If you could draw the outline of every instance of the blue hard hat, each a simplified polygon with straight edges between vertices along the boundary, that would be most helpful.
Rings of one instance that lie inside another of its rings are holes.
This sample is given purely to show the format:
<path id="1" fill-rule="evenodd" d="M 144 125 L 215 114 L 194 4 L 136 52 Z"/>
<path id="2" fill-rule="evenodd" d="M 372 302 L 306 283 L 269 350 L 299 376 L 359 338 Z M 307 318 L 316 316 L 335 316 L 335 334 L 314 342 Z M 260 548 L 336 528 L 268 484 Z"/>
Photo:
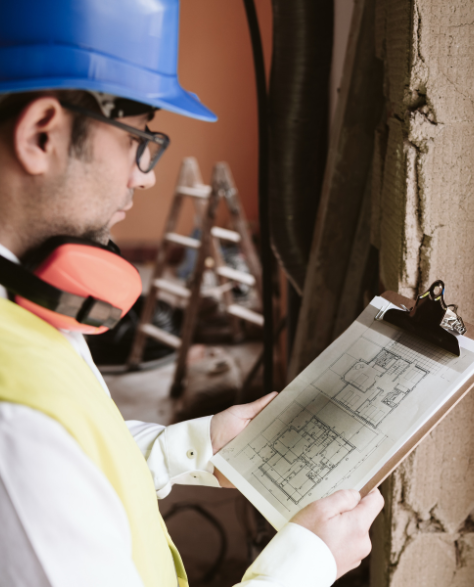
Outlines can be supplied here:
<path id="1" fill-rule="evenodd" d="M 110 94 L 205 121 L 214 121 L 218 118 L 199 101 L 198 97 L 180 86 L 177 75 L 179 12 L 179 0 L 0 0 L 0 94 L 51 89 L 79 89 Z"/>

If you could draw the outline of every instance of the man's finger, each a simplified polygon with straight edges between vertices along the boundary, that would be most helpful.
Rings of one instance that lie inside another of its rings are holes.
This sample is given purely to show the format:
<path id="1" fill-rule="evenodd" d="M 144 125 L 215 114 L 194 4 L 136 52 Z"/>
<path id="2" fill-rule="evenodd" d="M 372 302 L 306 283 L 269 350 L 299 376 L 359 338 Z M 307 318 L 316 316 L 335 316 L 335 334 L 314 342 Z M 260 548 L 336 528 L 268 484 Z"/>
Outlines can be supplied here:
<path id="1" fill-rule="evenodd" d="M 333 494 L 314 503 L 323 509 L 328 519 L 340 514 L 354 510 L 361 500 L 360 494 L 358 491 L 351 489 L 337 491 Z"/>
<path id="2" fill-rule="evenodd" d="M 214 475 L 217 479 L 221 487 L 226 488 L 235 488 L 235 486 L 216 468 L 214 468 Z"/>
<path id="3" fill-rule="evenodd" d="M 352 515 L 359 517 L 368 523 L 367 524 L 369 527 L 382 509 L 384 505 L 384 499 L 379 490 L 371 491 L 371 492 L 359 501 L 360 502 L 354 510 Z"/>

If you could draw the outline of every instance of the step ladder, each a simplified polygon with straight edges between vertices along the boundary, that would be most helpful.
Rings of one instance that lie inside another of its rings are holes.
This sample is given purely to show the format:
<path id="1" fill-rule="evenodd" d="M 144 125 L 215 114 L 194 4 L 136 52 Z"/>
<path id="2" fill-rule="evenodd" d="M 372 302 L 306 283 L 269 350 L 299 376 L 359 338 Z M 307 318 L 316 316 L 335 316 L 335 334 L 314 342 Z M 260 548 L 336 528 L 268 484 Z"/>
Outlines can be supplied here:
<path id="1" fill-rule="evenodd" d="M 214 259 L 216 276 L 220 283 L 223 293 L 223 301 L 227 312 L 231 317 L 231 322 L 235 340 L 240 339 L 240 321 L 243 320 L 263 327 L 263 315 L 242 305 L 235 303 L 231 289 L 236 284 L 241 284 L 255 288 L 257 296 L 257 308 L 261 310 L 262 281 L 261 266 L 249 231 L 245 214 L 240 204 L 237 190 L 229 167 L 226 163 L 222 162 L 215 165 L 213 175 L 213 181 L 219 190 L 219 195 L 225 202 L 229 211 L 232 230 L 225 229 L 215 226 L 211 230 L 211 253 Z M 239 246 L 250 272 L 239 271 L 226 265 L 221 248 L 221 242 L 229 242 Z"/>
<path id="2" fill-rule="evenodd" d="M 260 265 L 229 168 L 224 162 L 216 164 L 213 171 L 211 185 L 204 185 L 196 159 L 190 157 L 184 159 L 180 170 L 173 200 L 159 248 L 149 291 L 144 305 L 128 362 L 129 369 L 137 369 L 141 363 L 147 336 L 177 350 L 177 361 L 171 392 L 171 397 L 179 397 L 183 390 L 183 382 L 185 378 L 187 353 L 192 342 L 201 297 L 221 292 L 224 305 L 231 318 L 231 324 L 234 341 L 241 336 L 240 320 L 246 320 L 263 327 L 263 316 L 257 312 L 236 304 L 231 290 L 237 282 L 256 288 L 258 301 L 261 306 L 261 272 Z M 185 308 L 180 337 L 159 328 L 151 323 L 160 291 L 179 297 Z M 170 243 L 197 250 L 196 264 L 186 287 L 165 277 L 167 259 Z M 175 232 L 184 198 L 191 198 L 195 205 L 195 227 L 199 229 L 200 239 L 183 235 Z M 250 272 L 238 271 L 226 265 L 221 250 L 221 241 L 238 244 L 242 250 Z M 214 226 L 217 207 L 220 199 L 224 199 L 229 209 L 233 231 Z M 204 271 L 210 257 L 219 285 L 202 292 L 202 280 Z"/>

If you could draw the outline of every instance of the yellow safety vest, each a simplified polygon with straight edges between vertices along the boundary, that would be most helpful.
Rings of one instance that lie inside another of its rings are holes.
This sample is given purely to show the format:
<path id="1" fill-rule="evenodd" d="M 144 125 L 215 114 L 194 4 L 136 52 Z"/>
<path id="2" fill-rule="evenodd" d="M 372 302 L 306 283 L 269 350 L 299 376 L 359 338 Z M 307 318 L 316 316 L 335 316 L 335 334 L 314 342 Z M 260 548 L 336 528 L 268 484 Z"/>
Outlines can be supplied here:
<path id="1" fill-rule="evenodd" d="M 91 370 L 61 333 L 39 318 L 8 300 L 0 299 L 0 400 L 22 404 L 40 411 L 59 422 L 78 443 L 84 452 L 107 478 L 117 493 L 127 514 L 131 532 L 133 561 L 146 587 L 186 587 L 188 583 L 180 555 L 172 542 L 158 508 L 156 494 L 151 474 L 145 461 L 114 402 L 107 396 Z"/>

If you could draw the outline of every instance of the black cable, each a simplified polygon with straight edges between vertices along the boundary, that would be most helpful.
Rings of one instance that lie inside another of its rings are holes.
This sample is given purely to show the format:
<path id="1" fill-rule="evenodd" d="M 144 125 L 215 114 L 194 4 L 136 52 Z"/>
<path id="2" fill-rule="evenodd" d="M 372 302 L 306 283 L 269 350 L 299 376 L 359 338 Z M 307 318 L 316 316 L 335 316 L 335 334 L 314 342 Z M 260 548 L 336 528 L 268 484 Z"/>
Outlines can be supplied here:
<path id="1" fill-rule="evenodd" d="M 252 382 L 259 370 L 261 366 L 264 359 L 263 353 L 259 355 L 251 369 L 247 375 L 242 386 L 242 396 L 245 397 L 245 394 L 249 389 Z M 281 319 L 271 345 L 276 344 L 281 333 L 287 324 L 287 317 L 280 318 Z"/>
<path id="2" fill-rule="evenodd" d="M 258 181 L 259 201 L 260 245 L 261 251 L 263 299 L 264 329 L 263 341 L 264 345 L 264 394 L 270 393 L 273 389 L 273 314 L 272 291 L 272 264 L 273 260 L 270 239 L 269 207 L 268 142 L 268 103 L 264 59 L 260 32 L 254 0 L 244 0 L 245 7 L 252 46 L 255 72 L 257 96 L 258 116 L 259 151 L 259 177 Z"/>
<path id="3" fill-rule="evenodd" d="M 215 527 L 219 534 L 220 538 L 220 549 L 215 561 L 212 566 L 203 576 L 199 581 L 195 583 L 205 584 L 209 582 L 213 579 L 225 560 L 228 545 L 225 530 L 219 521 L 203 507 L 197 504 L 188 503 L 174 504 L 169 511 L 162 518 L 166 520 L 179 513 L 188 510 L 193 510 L 199 513 Z"/>

